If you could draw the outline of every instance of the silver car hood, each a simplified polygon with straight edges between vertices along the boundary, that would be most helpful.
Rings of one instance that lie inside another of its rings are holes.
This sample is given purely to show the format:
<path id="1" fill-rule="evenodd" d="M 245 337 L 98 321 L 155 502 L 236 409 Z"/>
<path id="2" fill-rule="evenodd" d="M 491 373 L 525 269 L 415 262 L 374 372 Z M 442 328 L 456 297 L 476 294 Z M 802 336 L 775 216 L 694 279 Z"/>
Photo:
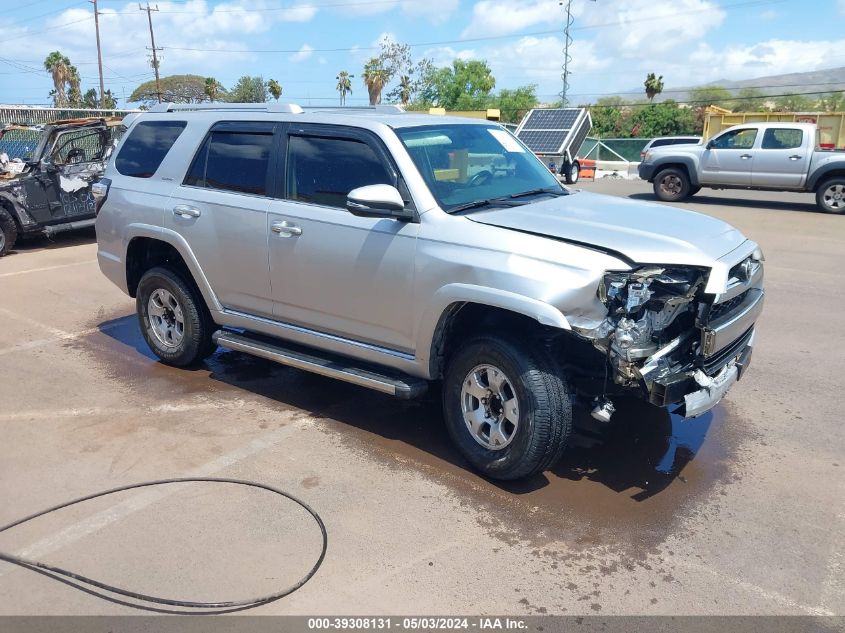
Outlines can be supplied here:
<path id="1" fill-rule="evenodd" d="M 543 200 L 522 206 L 476 211 L 466 215 L 469 220 L 485 224 L 562 240 L 605 251 L 614 255 L 621 255 L 632 262 L 710 266 L 719 258 L 740 246 L 746 239 L 741 232 L 726 222 L 703 214 L 668 206 L 585 192 L 576 192 L 570 195 Z"/>

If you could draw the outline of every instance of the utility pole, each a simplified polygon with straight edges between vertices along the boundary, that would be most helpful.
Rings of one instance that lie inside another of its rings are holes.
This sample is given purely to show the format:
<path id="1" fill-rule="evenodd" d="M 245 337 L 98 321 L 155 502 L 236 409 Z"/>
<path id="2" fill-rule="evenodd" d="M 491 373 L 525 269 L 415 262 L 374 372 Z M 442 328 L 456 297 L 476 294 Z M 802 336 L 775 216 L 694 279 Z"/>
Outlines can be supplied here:
<path id="1" fill-rule="evenodd" d="M 571 9 L 573 0 L 559 0 L 559 6 L 565 7 L 566 19 L 564 29 L 564 38 L 563 61 L 561 78 L 562 80 L 562 90 L 560 94 L 561 100 L 561 107 L 567 107 L 567 95 L 569 86 L 568 77 L 570 73 L 568 69 L 569 64 L 572 60 L 569 50 L 573 40 L 570 33 L 571 28 L 574 22 L 574 17 L 572 16 Z"/>
<path id="2" fill-rule="evenodd" d="M 99 105 L 102 109 L 104 102 L 104 95 L 105 91 L 104 87 L 103 70 L 101 47 L 99 26 L 98 17 L 99 16 L 97 0 L 89 0 L 93 5 L 94 9 L 95 27 L 98 62 L 99 77 L 100 97 Z"/>
<path id="3" fill-rule="evenodd" d="M 151 8 L 148 1 L 147 6 L 143 8 L 139 3 L 139 10 L 147 12 L 148 18 L 151 41 L 151 46 L 147 49 L 152 51 L 152 64 L 155 73 L 156 87 L 156 92 L 159 104 L 162 102 L 162 95 L 160 85 L 159 68 L 159 64 L 156 52 L 163 49 L 157 48 L 155 44 L 153 27 L 152 23 L 151 14 L 152 11 L 159 11 L 158 7 Z"/>

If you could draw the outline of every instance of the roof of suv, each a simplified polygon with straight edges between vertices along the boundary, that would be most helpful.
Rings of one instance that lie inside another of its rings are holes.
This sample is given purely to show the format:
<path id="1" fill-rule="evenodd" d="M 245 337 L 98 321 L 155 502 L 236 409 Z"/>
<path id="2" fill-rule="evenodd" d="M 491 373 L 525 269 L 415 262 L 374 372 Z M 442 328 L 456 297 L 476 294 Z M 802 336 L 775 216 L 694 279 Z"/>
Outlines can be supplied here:
<path id="1" fill-rule="evenodd" d="M 338 107 L 302 107 L 295 104 L 238 104 L 157 104 L 150 111 L 137 115 L 144 119 L 163 119 L 188 116 L 192 119 L 208 122 L 234 119 L 255 121 L 267 120 L 318 123 L 340 124 L 351 119 L 357 122 L 379 123 L 394 128 L 400 128 L 442 124 L 482 124 L 487 125 L 498 122 L 464 117 L 434 115 L 416 112 L 405 112 L 400 106 Z"/>

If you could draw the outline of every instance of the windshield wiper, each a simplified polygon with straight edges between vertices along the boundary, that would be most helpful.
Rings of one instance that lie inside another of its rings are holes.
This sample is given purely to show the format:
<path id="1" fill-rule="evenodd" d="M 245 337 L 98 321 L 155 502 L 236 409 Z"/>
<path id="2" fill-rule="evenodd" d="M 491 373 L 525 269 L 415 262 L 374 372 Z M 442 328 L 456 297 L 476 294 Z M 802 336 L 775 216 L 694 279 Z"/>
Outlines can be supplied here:
<path id="1" fill-rule="evenodd" d="M 453 207 L 446 211 L 449 214 L 454 214 L 462 211 L 489 206 L 506 206 L 501 199 L 482 199 Z"/>
<path id="2" fill-rule="evenodd" d="M 560 195 L 567 195 L 566 191 L 561 188 L 546 187 L 544 188 L 540 188 L 518 193 L 510 195 L 509 198 L 518 198 L 541 194 Z"/>

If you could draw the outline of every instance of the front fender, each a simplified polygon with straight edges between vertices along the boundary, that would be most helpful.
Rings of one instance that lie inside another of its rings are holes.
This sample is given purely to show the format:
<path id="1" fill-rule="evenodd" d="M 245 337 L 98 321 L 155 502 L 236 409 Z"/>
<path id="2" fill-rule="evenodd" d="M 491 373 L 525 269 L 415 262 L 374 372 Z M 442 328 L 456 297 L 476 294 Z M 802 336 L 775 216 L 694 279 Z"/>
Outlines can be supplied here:
<path id="1" fill-rule="evenodd" d="M 692 158 L 688 156 L 668 156 L 656 158 L 651 164 L 652 166 L 651 176 L 649 179 L 650 183 L 656 175 L 660 171 L 664 168 L 673 165 L 681 165 L 685 167 L 690 178 L 690 181 L 693 186 L 699 186 L 700 182 L 699 180 L 698 167 L 696 161 Z"/>
<path id="2" fill-rule="evenodd" d="M 417 359 L 422 366 L 426 366 L 430 360 L 433 339 L 442 317 L 453 304 L 473 303 L 503 309 L 530 317 L 543 325 L 570 331 L 571 326 L 565 315 L 552 305 L 517 293 L 470 284 L 455 283 L 441 287 L 434 294 L 417 330 L 416 341 Z"/>

